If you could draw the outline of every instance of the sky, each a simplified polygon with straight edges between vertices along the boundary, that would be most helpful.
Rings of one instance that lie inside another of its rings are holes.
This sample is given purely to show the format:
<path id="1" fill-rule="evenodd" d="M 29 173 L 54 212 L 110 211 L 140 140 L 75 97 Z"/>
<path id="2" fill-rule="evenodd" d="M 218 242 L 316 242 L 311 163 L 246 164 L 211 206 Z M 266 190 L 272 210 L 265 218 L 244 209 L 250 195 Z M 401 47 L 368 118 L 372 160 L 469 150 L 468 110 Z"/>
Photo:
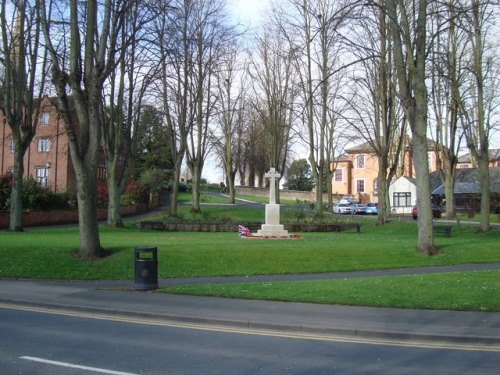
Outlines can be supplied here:
<path id="1" fill-rule="evenodd" d="M 259 26 L 259 24 L 262 20 L 265 13 L 270 7 L 269 0 L 228 0 L 228 9 L 232 18 L 237 22 L 250 28 L 254 28 Z"/>
<path id="2" fill-rule="evenodd" d="M 228 0 L 227 3 L 230 16 L 236 24 L 240 24 L 246 29 L 254 30 L 259 27 L 264 17 L 265 12 L 270 6 L 269 0 Z M 216 183 L 225 182 L 225 179 L 223 169 L 219 164 L 215 156 L 210 156 L 206 162 L 202 173 L 202 177 L 207 179 L 209 183 Z"/>
<path id="3" fill-rule="evenodd" d="M 270 9 L 271 5 L 270 0 L 227 0 L 228 11 L 235 24 L 239 24 L 249 31 L 257 31 L 264 19 L 266 14 Z M 209 183 L 214 183 L 225 182 L 225 179 L 223 169 L 214 156 L 210 156 L 205 164 L 202 177 L 207 179 Z M 490 148 L 500 148 L 500 131 L 496 131 L 491 135 Z"/>

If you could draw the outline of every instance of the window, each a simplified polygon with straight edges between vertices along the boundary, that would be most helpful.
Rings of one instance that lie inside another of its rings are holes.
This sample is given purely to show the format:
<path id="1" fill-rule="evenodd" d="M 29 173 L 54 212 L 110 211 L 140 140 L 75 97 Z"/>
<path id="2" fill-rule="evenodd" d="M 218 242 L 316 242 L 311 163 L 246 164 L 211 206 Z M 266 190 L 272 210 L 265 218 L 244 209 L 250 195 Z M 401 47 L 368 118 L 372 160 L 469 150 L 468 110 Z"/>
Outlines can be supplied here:
<path id="1" fill-rule="evenodd" d="M 403 192 L 399 193 L 395 192 L 394 194 L 393 192 L 393 207 L 407 207 L 411 206 L 411 192 Z"/>
<path id="2" fill-rule="evenodd" d="M 38 139 L 37 147 L 37 151 L 40 152 L 49 152 L 50 150 L 50 139 L 46 138 L 40 138 L 42 139 Z"/>
<path id="3" fill-rule="evenodd" d="M 39 117 L 39 124 L 42 125 L 48 125 L 49 121 L 49 113 L 47 112 L 42 112 Z"/>
<path id="4" fill-rule="evenodd" d="M 97 174 L 97 178 L 100 180 L 106 180 L 107 178 L 107 169 L 106 162 L 101 160 L 98 164 Z"/>
<path id="5" fill-rule="evenodd" d="M 365 191 L 365 180 L 363 179 L 357 179 L 356 182 L 356 192 L 359 193 L 364 193 Z"/>
<path id="6" fill-rule="evenodd" d="M 14 140 L 12 139 L 11 138 L 10 145 L 10 153 L 13 154 L 14 154 L 15 150 Z"/>
<path id="7" fill-rule="evenodd" d="M 364 155 L 357 155 L 356 158 L 356 167 L 359 169 L 361 169 L 365 168 L 365 159 Z"/>
<path id="8" fill-rule="evenodd" d="M 433 170 L 433 156 L 432 152 L 428 152 L 428 164 L 429 170 Z"/>
<path id="9" fill-rule="evenodd" d="M 38 185 L 44 187 L 48 187 L 48 173 L 49 169 L 46 167 L 36 167 L 35 170 L 35 179 Z"/>
<path id="10" fill-rule="evenodd" d="M 378 194 L 378 178 L 375 178 L 373 181 L 373 194 L 376 195 Z"/>
<path id="11" fill-rule="evenodd" d="M 337 182 L 342 182 L 343 180 L 343 170 L 341 169 L 336 169 L 334 173 L 334 181 Z"/>

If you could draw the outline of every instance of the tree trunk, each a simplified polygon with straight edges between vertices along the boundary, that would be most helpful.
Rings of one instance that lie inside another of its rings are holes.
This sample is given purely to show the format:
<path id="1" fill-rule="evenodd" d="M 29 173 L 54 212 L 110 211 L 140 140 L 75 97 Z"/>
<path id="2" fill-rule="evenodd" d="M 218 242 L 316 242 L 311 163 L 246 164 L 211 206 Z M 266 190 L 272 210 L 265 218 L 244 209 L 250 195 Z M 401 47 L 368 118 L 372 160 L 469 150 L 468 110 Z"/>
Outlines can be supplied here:
<path id="1" fill-rule="evenodd" d="M 447 156 L 444 161 L 443 159 L 444 169 L 443 183 L 445 192 L 445 209 L 447 218 L 454 218 L 456 215 L 455 211 L 454 192 L 454 175 L 455 177 L 454 167 L 448 157 Z"/>
<path id="2" fill-rule="evenodd" d="M 489 173 L 489 163 L 488 156 L 482 157 L 478 160 L 478 178 L 480 182 L 481 195 L 480 222 L 480 227 L 482 232 L 486 232 L 490 230 L 490 221 L 489 217 L 490 205 Z"/>
<path id="3" fill-rule="evenodd" d="M 191 212 L 194 213 L 201 213 L 200 198 L 200 180 L 201 168 L 196 164 L 195 163 L 191 169 L 193 181 L 192 182 L 192 203 Z"/>
<path id="4" fill-rule="evenodd" d="M 329 172 L 329 176 L 327 186 L 327 191 L 328 199 L 327 197 L 328 203 L 328 210 L 326 210 L 330 213 L 333 213 L 333 191 L 332 182 L 331 182 L 333 177 L 331 174 L 331 172 Z"/>
<path id="5" fill-rule="evenodd" d="M 22 205 L 23 175 L 24 171 L 23 158 L 24 153 L 19 152 L 20 146 L 15 146 L 17 150 L 15 151 L 14 155 L 15 159 L 14 162 L 14 166 L 12 176 L 12 189 L 10 197 L 10 217 L 9 230 L 19 232 L 23 231 L 23 212 Z"/>
<path id="6" fill-rule="evenodd" d="M 236 195 L 235 187 L 235 177 L 236 171 L 233 171 L 228 175 L 227 182 L 229 193 L 230 203 L 234 204 L 235 202 L 235 193 Z"/>
<path id="7" fill-rule="evenodd" d="M 108 189 L 108 204 L 107 225 L 115 227 L 123 227 L 123 221 L 121 216 L 120 207 L 122 191 L 121 187 L 117 184 L 114 167 L 109 170 L 107 183 Z"/>
<path id="8" fill-rule="evenodd" d="M 427 255 L 433 255 L 437 253 L 437 249 L 434 247 L 433 236 L 433 221 L 428 168 L 428 154 L 427 141 L 426 136 L 422 137 L 415 134 L 412 142 L 416 180 L 417 205 L 418 209 L 418 232 L 417 251 L 421 252 Z"/>
<path id="9" fill-rule="evenodd" d="M 417 250 L 428 255 L 437 253 L 433 240 L 432 216 L 428 164 L 427 127 L 428 94 L 425 80 L 426 52 L 426 42 L 427 0 L 418 0 L 417 13 L 412 16 L 408 14 L 403 3 L 392 0 L 387 0 L 389 18 L 391 19 L 391 30 L 393 42 L 393 50 L 399 93 L 412 133 L 412 143 L 416 180 L 418 215 L 418 229 Z M 413 21 L 415 29 L 413 35 L 410 31 Z M 403 13 L 401 17 L 397 17 L 399 12 Z"/>
<path id="10" fill-rule="evenodd" d="M 96 191 L 97 187 L 95 170 L 91 167 L 84 165 L 82 169 L 75 166 L 77 177 L 77 195 L 79 219 L 79 231 L 80 241 L 79 256 L 84 259 L 91 259 L 102 256 L 103 252 L 100 244 L 100 240 L 98 228 L 97 213 L 97 206 Z"/>
<path id="11" fill-rule="evenodd" d="M 387 158 L 379 157 L 379 168 L 377 180 L 378 193 L 378 204 L 377 225 L 383 225 L 387 222 L 389 207 L 387 207 L 388 187 L 387 172 Z"/>
<path id="12" fill-rule="evenodd" d="M 177 216 L 178 199 L 179 187 L 182 159 L 177 158 L 175 162 L 174 167 L 173 179 L 172 184 L 172 188 L 168 215 L 171 217 Z"/>

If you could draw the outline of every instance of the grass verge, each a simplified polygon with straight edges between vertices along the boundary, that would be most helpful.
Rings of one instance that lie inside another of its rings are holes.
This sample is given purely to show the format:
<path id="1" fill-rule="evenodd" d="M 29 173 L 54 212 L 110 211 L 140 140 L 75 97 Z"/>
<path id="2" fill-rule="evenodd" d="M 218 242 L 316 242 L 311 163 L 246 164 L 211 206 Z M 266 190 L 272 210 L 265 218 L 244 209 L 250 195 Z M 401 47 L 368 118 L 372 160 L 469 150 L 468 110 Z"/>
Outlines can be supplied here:
<path id="1" fill-rule="evenodd" d="M 466 311 L 481 311 L 496 312 L 500 311 L 500 299 L 496 297 L 500 294 L 500 271 L 482 271 L 480 272 L 452 273 L 400 276 L 342 279 L 315 281 L 278 282 L 226 284 L 192 285 L 170 287 L 161 291 L 168 293 L 263 300 L 332 304 L 420 309 L 436 309 Z"/>

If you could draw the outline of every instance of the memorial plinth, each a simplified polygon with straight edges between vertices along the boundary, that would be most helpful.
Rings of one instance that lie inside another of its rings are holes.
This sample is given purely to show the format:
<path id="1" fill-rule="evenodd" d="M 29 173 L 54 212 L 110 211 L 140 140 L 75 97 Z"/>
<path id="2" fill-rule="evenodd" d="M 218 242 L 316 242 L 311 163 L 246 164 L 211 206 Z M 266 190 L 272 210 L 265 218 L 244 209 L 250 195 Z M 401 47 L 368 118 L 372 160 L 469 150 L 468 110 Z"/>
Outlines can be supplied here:
<path id="1" fill-rule="evenodd" d="M 257 232 L 254 236 L 261 237 L 275 237 L 286 238 L 290 236 L 287 230 L 285 230 L 283 225 L 280 224 L 280 205 L 276 204 L 275 193 L 276 178 L 280 178 L 280 174 L 275 171 L 275 168 L 271 168 L 269 172 L 265 174 L 265 177 L 270 178 L 270 191 L 269 204 L 266 204 L 265 209 L 265 222 Z"/>
<path id="2" fill-rule="evenodd" d="M 265 224 L 262 225 L 260 230 L 256 231 L 258 236 L 277 236 L 281 237 L 289 235 L 288 231 L 284 229 L 284 226 L 280 224 L 280 204 L 266 204 L 265 209 Z"/>

